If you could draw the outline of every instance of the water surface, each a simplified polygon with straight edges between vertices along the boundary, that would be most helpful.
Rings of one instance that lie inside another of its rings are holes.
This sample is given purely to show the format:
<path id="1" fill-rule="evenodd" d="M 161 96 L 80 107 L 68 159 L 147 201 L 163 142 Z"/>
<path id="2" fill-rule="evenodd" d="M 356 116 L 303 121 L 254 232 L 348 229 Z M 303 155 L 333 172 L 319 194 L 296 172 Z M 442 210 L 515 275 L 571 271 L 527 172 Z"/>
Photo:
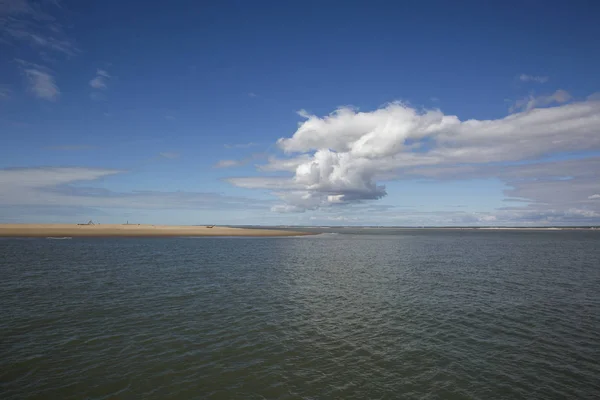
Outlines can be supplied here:
<path id="1" fill-rule="evenodd" d="M 593 399 L 600 393 L 600 232 L 499 232 L 412 230 L 351 231 L 346 234 L 291 238 L 258 238 L 76 239 L 68 240 L 0 239 L 0 399 L 234 399 L 464 399 Z"/>

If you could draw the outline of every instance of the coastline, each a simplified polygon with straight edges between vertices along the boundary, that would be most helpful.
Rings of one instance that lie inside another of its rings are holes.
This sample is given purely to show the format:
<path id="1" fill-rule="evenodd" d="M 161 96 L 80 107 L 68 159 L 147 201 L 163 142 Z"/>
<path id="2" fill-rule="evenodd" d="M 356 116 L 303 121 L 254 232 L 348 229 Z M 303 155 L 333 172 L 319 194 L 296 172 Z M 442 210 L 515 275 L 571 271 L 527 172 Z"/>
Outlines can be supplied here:
<path id="1" fill-rule="evenodd" d="M 193 237 L 197 236 L 216 237 L 230 236 L 241 237 L 278 237 L 311 235 L 313 233 L 273 229 L 257 229 L 235 228 L 220 226 L 209 227 L 205 226 L 182 226 L 160 225 L 125 225 L 113 224 L 91 225 L 63 224 L 0 224 L 0 237 Z"/>
<path id="2" fill-rule="evenodd" d="M 277 226 L 273 228 L 292 229 L 349 229 L 362 230 L 374 229 L 383 230 L 425 230 L 477 230 L 490 231 L 499 230 L 522 231 L 562 231 L 566 230 L 591 231 L 600 231 L 600 228 L 596 227 L 448 227 L 444 226 L 436 227 L 437 226 L 419 227 L 393 226 Z"/>

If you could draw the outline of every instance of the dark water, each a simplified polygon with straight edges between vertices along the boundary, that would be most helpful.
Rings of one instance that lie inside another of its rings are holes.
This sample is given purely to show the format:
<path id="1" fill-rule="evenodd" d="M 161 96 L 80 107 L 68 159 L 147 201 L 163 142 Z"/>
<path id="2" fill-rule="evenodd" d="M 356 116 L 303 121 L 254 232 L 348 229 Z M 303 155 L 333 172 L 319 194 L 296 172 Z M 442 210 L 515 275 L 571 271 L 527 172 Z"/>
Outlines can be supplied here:
<path id="1" fill-rule="evenodd" d="M 464 399 L 597 399 L 600 394 L 600 232 L 492 232 L 390 231 L 376 235 L 326 235 L 317 237 L 236 239 L 221 238 L 24 240 L 0 239 L 0 399 Z"/>

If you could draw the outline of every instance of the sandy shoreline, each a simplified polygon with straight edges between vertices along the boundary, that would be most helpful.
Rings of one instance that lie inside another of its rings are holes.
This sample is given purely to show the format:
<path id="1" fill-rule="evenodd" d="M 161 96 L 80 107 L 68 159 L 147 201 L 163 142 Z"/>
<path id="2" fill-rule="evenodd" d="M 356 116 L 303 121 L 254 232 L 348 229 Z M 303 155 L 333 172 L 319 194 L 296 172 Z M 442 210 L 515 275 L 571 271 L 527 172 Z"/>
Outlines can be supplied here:
<path id="1" fill-rule="evenodd" d="M 204 226 L 176 226 L 154 225 L 123 225 L 113 224 L 91 225 L 61 224 L 0 224 L 0 237 L 183 237 L 206 236 L 231 236 L 264 237 L 297 236 L 308 235 L 312 233 L 270 229 L 255 229 L 235 228 L 215 226 L 211 228 Z"/>

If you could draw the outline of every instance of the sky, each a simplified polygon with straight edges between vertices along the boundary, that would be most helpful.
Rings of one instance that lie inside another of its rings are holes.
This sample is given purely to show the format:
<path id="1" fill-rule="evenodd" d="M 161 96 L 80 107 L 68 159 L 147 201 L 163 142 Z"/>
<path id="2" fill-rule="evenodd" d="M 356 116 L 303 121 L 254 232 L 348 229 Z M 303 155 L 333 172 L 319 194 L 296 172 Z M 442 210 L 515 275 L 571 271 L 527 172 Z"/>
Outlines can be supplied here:
<path id="1" fill-rule="evenodd" d="M 600 43 L 600 3 L 593 1 L 421 1 L 417 2 L 369 1 L 134 1 L 0 0 L 0 223 L 68 223 L 94 221 L 104 223 L 271 225 L 481 226 L 600 225 Z"/>

